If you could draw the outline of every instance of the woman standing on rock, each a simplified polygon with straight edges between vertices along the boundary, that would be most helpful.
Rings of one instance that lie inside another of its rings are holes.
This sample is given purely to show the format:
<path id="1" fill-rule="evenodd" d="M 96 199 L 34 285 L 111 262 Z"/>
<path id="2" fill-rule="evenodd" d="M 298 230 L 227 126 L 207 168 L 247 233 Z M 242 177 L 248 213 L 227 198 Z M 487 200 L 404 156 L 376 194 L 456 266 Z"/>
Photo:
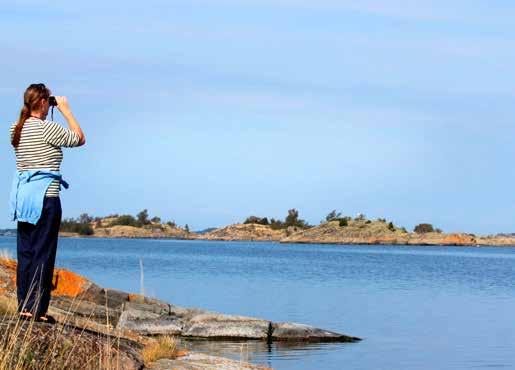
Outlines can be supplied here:
<path id="1" fill-rule="evenodd" d="M 15 152 L 17 169 L 13 182 L 10 200 L 10 219 L 17 222 L 17 293 L 19 314 L 22 319 L 34 318 L 39 321 L 54 323 L 54 319 L 47 314 L 50 296 L 57 244 L 62 212 L 59 194 L 62 185 L 68 188 L 60 173 L 60 167 L 63 157 L 61 147 L 77 147 L 85 144 L 85 137 L 68 104 L 66 97 L 51 97 L 51 91 L 42 83 L 30 85 L 24 93 L 24 103 L 19 119 L 10 129 L 11 143 Z M 55 105 L 67 121 L 69 129 L 63 127 L 57 123 L 46 120 L 49 108 Z"/>

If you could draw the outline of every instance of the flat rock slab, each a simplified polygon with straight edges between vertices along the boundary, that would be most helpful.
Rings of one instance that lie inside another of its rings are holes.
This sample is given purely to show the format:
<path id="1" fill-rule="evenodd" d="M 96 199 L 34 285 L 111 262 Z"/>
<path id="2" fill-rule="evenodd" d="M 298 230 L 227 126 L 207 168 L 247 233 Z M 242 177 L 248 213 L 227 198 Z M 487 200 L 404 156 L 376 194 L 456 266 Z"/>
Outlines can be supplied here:
<path id="1" fill-rule="evenodd" d="M 193 316 L 185 325 L 181 336 L 188 337 L 198 337 L 214 339 L 267 339 L 268 337 L 270 322 L 265 320 L 242 316 L 236 316 L 213 313 L 204 313 Z"/>
<path id="2" fill-rule="evenodd" d="M 329 342 L 355 342 L 360 340 L 360 338 L 348 336 L 302 324 L 285 322 L 287 323 L 276 323 L 272 324 L 272 331 L 271 336 L 272 340 L 283 341 L 290 341 Z"/>

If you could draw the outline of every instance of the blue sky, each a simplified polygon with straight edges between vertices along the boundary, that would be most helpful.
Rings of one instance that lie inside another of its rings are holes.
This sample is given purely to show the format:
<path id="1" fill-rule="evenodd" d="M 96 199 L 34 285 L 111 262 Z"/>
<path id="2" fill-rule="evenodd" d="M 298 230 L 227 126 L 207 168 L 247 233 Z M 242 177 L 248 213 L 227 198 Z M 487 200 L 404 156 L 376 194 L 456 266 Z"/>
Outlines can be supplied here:
<path id="1" fill-rule="evenodd" d="M 28 0 L 0 6 L 2 84 L 0 88 L 0 115 L 6 134 L 1 136 L 0 191 L 5 197 L 1 227 L 15 227 L 8 220 L 7 204 L 15 157 L 9 144 L 8 127 L 17 118 L 24 89 L 32 82 L 45 82 L 56 95 L 66 95 L 88 138 L 86 147 L 65 150 L 62 172 L 72 187 L 62 193 L 64 217 L 75 217 L 84 212 L 100 216 L 112 213 L 136 213 L 146 207 L 150 214 L 198 229 L 238 222 L 252 214 L 283 219 L 289 208 L 297 208 L 304 219 L 316 224 L 333 208 L 352 216 L 362 212 L 371 218 L 384 217 L 410 229 L 419 222 L 430 222 L 444 230 L 482 233 L 515 232 L 514 124 L 515 3 L 507 1 L 386 1 L 209 0 L 128 2 L 95 0 L 80 5 L 60 0 L 45 4 Z M 58 113 L 55 120 L 65 123 Z"/>

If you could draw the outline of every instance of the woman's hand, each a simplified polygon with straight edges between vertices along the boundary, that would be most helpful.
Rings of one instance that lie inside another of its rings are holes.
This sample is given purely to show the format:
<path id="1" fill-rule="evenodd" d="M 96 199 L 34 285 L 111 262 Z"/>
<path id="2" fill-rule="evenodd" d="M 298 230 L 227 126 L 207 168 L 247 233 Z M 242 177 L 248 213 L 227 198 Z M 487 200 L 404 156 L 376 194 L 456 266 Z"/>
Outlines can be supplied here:
<path id="1" fill-rule="evenodd" d="M 80 141 L 79 142 L 79 146 L 80 146 L 85 144 L 85 136 L 79 124 L 73 115 L 69 106 L 67 98 L 64 96 L 56 96 L 55 98 L 57 102 L 57 107 L 61 113 L 66 119 L 71 130 L 76 133 L 79 137 Z"/>
<path id="2" fill-rule="evenodd" d="M 71 109 L 68 103 L 68 101 L 66 97 L 64 96 L 55 96 L 55 98 L 57 102 L 57 107 L 60 112 L 64 115 L 68 113 L 71 113 Z"/>

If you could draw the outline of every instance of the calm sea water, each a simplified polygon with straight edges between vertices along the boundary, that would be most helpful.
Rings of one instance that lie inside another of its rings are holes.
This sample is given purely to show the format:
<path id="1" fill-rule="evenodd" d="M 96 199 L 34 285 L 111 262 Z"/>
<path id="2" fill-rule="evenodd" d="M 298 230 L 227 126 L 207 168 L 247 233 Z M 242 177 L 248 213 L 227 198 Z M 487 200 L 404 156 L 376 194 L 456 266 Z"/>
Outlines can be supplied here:
<path id="1" fill-rule="evenodd" d="M 140 293 L 140 258 L 143 263 L 145 293 L 181 306 L 194 306 L 227 313 L 261 317 L 275 321 L 299 322 L 364 338 L 361 342 L 350 344 L 316 344 L 308 345 L 274 344 L 270 347 L 260 342 L 233 343 L 227 342 L 195 342 L 187 344 L 195 348 L 282 369 L 470 369 L 515 368 L 515 292 L 513 278 L 515 271 L 515 249 L 487 247 L 478 248 L 440 247 L 297 245 L 261 242 L 239 242 L 107 239 L 60 239 L 57 264 L 89 277 L 100 285 Z M 0 249 L 9 249 L 15 254 L 15 238 L 2 237 L 0 241 Z"/>

